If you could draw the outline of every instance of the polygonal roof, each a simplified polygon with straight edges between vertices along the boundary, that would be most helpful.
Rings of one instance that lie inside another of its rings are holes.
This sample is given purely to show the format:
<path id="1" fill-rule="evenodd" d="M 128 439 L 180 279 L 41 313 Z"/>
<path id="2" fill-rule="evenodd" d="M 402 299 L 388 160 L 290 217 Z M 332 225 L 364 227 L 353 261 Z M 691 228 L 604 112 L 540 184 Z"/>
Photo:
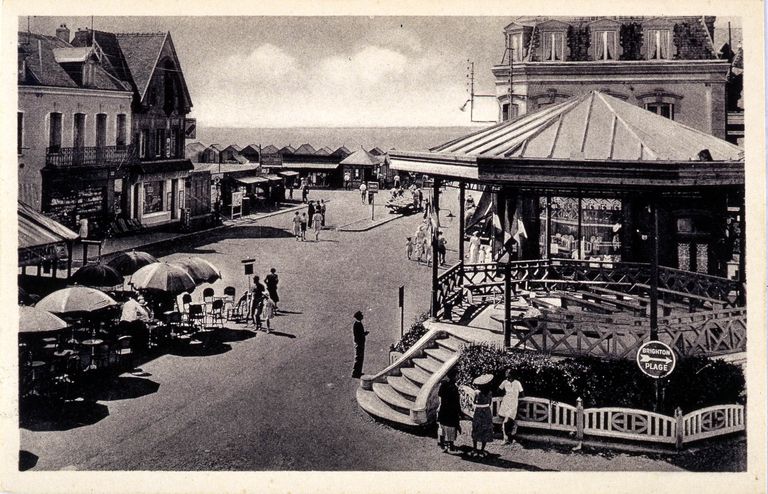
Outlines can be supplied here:
<path id="1" fill-rule="evenodd" d="M 437 153 L 504 158 L 542 158 L 621 161 L 681 161 L 698 160 L 699 151 L 708 149 L 714 161 L 735 161 L 743 159 L 742 149 L 721 139 L 686 126 L 601 92 L 594 91 L 564 102 L 446 143 L 430 150 Z"/>

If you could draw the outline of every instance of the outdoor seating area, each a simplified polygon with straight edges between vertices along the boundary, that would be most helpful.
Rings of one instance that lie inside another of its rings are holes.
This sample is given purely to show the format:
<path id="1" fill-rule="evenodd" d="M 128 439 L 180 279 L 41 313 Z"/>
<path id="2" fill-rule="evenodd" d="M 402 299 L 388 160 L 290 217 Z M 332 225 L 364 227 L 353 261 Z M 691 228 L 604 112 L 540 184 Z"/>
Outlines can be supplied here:
<path id="1" fill-rule="evenodd" d="M 205 349 L 216 345 L 216 330 L 224 328 L 226 322 L 242 322 L 249 313 L 250 296 L 246 293 L 236 300 L 236 289 L 230 285 L 218 294 L 210 285 L 197 292 L 198 287 L 218 280 L 221 276 L 219 270 L 207 261 L 193 257 L 173 263 L 159 262 L 149 254 L 134 251 L 121 253 L 106 264 L 86 265 L 70 277 L 70 285 L 42 297 L 27 293 L 19 301 L 19 346 L 20 398 L 37 397 L 68 400 L 75 398 L 78 385 L 96 378 L 114 377 L 164 353 L 195 345 Z"/>

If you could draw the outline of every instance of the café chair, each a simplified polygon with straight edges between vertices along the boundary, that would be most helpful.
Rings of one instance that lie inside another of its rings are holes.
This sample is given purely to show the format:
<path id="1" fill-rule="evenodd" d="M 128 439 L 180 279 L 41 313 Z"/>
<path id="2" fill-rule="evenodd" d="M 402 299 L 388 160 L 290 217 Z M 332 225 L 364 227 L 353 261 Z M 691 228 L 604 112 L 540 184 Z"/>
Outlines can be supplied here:
<path id="1" fill-rule="evenodd" d="M 190 306 L 192 302 L 192 298 L 190 294 L 185 292 L 182 296 L 182 306 L 180 311 L 182 315 L 182 319 L 186 320 L 188 315 L 189 310 L 189 306 Z"/>
<path id="2" fill-rule="evenodd" d="M 207 326 L 212 326 L 218 324 L 219 327 L 223 327 L 224 314 L 223 311 L 224 301 L 221 299 L 215 299 L 212 303 L 210 312 L 207 314 L 208 322 Z"/>
<path id="3" fill-rule="evenodd" d="M 191 330 L 197 326 L 201 327 L 205 325 L 205 316 L 206 316 L 203 304 L 191 304 L 189 307 L 188 320 L 189 326 Z"/>
<path id="4" fill-rule="evenodd" d="M 215 292 L 213 288 L 212 287 L 208 287 L 203 290 L 203 300 L 206 305 L 210 304 L 214 299 Z"/>
<path id="5" fill-rule="evenodd" d="M 133 368 L 132 362 L 133 354 L 131 343 L 132 341 L 132 337 L 128 335 L 119 336 L 116 343 L 115 353 L 117 364 L 120 369 L 126 368 L 125 363 L 127 360 L 128 364 L 127 370 L 129 370 Z"/>

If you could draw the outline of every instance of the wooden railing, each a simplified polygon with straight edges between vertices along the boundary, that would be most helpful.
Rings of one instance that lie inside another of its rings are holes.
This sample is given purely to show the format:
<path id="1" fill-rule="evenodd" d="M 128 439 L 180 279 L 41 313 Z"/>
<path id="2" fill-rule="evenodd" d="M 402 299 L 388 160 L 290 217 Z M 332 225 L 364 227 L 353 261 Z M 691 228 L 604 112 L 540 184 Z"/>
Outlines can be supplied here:
<path id="1" fill-rule="evenodd" d="M 450 306 L 455 303 L 462 293 L 462 263 L 460 262 L 452 266 L 438 276 L 437 281 L 437 298 L 436 296 L 437 307 L 436 316 L 440 317 L 446 310 L 450 310 Z"/>
<path id="2" fill-rule="evenodd" d="M 524 397 L 519 399 L 517 421 L 519 427 L 571 433 L 578 442 L 589 436 L 646 443 L 657 443 L 673 445 L 679 448 L 688 443 L 703 439 L 744 431 L 746 426 L 744 405 L 729 404 L 712 406 L 685 414 L 678 408 L 672 417 L 658 413 L 637 409 L 614 407 L 584 408 L 580 397 L 575 406 L 569 404 L 537 397 Z M 460 401 L 462 412 L 472 417 L 474 390 L 467 386 L 460 386 Z M 494 423 L 501 423 L 503 419 L 497 415 L 502 397 L 494 397 L 491 406 Z"/>
<path id="3" fill-rule="evenodd" d="M 670 290 L 720 300 L 732 306 L 737 304 L 738 295 L 742 288 L 738 281 L 700 273 L 696 273 L 672 268 L 660 266 L 659 271 L 659 287 Z"/>
<path id="4" fill-rule="evenodd" d="M 682 356 L 707 355 L 719 355 L 746 351 L 747 332 L 746 327 L 746 308 L 736 308 L 694 313 L 686 316 L 667 319 L 660 321 L 659 330 L 660 339 L 671 346 Z"/>

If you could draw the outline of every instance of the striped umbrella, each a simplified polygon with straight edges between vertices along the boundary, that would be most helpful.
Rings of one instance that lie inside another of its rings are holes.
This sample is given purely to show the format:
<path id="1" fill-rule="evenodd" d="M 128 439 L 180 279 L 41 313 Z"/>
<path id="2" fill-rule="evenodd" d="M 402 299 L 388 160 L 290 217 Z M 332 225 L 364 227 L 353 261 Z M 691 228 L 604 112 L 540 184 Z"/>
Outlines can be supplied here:
<path id="1" fill-rule="evenodd" d="M 69 325 L 65 321 L 53 314 L 45 310 L 35 307 L 23 306 L 19 306 L 19 333 L 41 333 L 58 331 L 64 329 Z"/>
<path id="2" fill-rule="evenodd" d="M 141 268 L 133 274 L 131 283 L 137 290 L 151 290 L 176 295 L 194 290 L 196 283 L 183 267 L 163 262 L 158 262 Z"/>
<path id="3" fill-rule="evenodd" d="M 117 302 L 105 293 L 99 290 L 92 288 L 80 286 L 74 286 L 58 290 L 41 299 L 35 306 L 36 308 L 48 311 L 55 314 L 88 313 L 111 307 L 118 306 Z"/>
<path id="4" fill-rule="evenodd" d="M 208 261 L 199 257 L 189 257 L 189 258 L 173 261 L 172 264 L 177 265 L 185 269 L 195 282 L 197 284 L 208 283 L 212 283 L 221 278 L 221 274 L 218 268 Z"/>
<path id="5" fill-rule="evenodd" d="M 129 252 L 122 252 L 108 262 L 107 265 L 115 269 L 124 276 L 131 275 L 141 268 L 147 265 L 158 262 L 156 258 L 146 252 L 140 251 L 131 251 Z"/>

